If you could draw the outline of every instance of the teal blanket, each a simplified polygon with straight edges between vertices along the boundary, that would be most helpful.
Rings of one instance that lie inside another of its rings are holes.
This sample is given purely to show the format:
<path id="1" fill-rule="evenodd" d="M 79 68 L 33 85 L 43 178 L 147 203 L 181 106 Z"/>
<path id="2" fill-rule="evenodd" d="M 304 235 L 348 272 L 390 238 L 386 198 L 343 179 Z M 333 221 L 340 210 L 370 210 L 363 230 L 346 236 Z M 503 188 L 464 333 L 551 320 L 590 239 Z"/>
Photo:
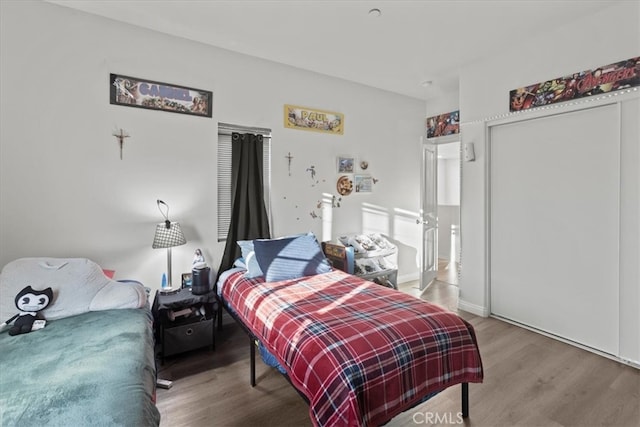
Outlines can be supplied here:
<path id="1" fill-rule="evenodd" d="M 155 381 L 155 363 L 153 350 L 152 317 L 147 309 L 121 309 L 91 312 L 47 322 L 46 328 L 21 335 L 9 336 L 6 330 L 0 333 L 0 426 L 159 426 L 160 416 L 154 403 Z"/>

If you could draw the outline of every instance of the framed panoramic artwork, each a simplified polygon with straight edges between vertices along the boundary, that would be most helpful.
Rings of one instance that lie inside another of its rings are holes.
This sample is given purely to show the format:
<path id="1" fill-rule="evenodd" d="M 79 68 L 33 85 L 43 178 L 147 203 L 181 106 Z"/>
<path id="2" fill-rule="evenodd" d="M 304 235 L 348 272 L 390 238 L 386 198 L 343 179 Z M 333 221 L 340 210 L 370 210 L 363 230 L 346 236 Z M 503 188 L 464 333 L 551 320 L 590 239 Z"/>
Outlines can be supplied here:
<path id="1" fill-rule="evenodd" d="M 625 60 L 591 69 L 585 70 L 531 85 L 511 90 L 509 94 L 509 106 L 511 112 L 520 111 L 543 106 L 616 91 L 635 87 L 640 85 L 640 57 L 633 57 Z"/>
<path id="2" fill-rule="evenodd" d="M 314 131 L 342 135 L 344 128 L 344 115 L 336 112 L 284 104 L 284 124 L 285 128 Z"/>
<path id="3" fill-rule="evenodd" d="M 111 73 L 110 78 L 110 104 L 162 111 L 206 117 L 212 118 L 212 92 L 203 90 L 121 75 Z"/>

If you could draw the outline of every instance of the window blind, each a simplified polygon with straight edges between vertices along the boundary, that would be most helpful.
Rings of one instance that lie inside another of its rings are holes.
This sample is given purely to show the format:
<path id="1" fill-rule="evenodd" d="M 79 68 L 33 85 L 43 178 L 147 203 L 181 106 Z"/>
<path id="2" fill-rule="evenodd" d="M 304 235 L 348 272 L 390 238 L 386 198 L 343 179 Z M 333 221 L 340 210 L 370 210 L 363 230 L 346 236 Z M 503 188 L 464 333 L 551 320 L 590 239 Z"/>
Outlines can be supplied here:
<path id="1" fill-rule="evenodd" d="M 218 123 L 217 173 L 218 187 L 218 242 L 226 240 L 231 219 L 231 186 L 232 178 L 231 174 L 232 164 L 232 142 L 231 137 L 233 132 L 259 134 L 263 136 L 263 180 L 265 205 L 269 218 L 271 218 L 270 201 L 271 173 L 270 174 L 271 152 L 271 129 L 244 126 L 222 123 Z"/>

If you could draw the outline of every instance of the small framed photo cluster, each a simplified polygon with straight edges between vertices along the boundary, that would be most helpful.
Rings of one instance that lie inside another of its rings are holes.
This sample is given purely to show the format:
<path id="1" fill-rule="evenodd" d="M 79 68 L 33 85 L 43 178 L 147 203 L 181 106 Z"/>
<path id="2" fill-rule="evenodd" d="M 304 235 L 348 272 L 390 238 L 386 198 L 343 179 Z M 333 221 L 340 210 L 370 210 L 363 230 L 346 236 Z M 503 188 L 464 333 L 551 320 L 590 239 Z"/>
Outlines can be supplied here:
<path id="1" fill-rule="evenodd" d="M 356 165 L 357 165 L 355 157 L 349 156 L 337 156 L 337 171 L 339 175 L 336 185 L 336 189 L 341 196 L 345 196 L 351 194 L 352 192 L 359 193 L 371 193 L 373 188 L 374 181 L 371 175 L 367 174 L 356 174 Z M 368 162 L 362 161 L 359 166 L 361 170 L 365 170 L 369 167 Z"/>

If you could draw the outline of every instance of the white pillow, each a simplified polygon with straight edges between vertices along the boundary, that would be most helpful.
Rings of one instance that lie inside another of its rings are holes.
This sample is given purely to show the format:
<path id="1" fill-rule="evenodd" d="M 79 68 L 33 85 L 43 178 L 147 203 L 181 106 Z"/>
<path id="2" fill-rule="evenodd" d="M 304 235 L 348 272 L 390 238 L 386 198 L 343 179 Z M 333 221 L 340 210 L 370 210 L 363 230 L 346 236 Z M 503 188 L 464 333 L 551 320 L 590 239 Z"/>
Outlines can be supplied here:
<path id="1" fill-rule="evenodd" d="M 125 308 L 140 308 L 145 306 L 147 301 L 146 291 L 140 283 L 131 282 L 121 283 L 108 278 L 98 264 L 88 259 L 80 258 L 21 258 L 7 264 L 0 274 L 0 321 L 3 322 L 19 312 L 15 304 L 15 297 L 25 286 L 30 286 L 35 290 L 43 290 L 51 286 L 54 296 L 48 307 L 41 312 L 44 319 L 51 320 L 72 316 L 90 311 Z"/>

